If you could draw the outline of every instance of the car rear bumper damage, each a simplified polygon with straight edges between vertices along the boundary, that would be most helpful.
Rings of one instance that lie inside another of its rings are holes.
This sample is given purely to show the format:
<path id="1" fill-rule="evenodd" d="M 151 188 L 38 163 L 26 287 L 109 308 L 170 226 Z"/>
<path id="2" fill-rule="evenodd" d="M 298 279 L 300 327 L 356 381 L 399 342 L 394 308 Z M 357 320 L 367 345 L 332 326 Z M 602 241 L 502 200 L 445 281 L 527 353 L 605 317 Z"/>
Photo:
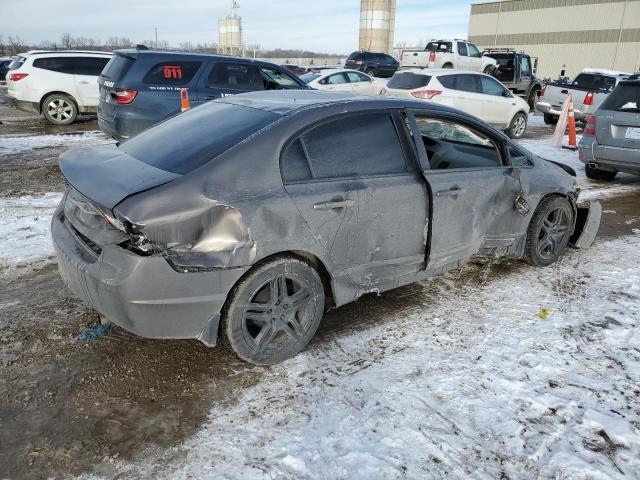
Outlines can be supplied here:
<path id="1" fill-rule="evenodd" d="M 197 339 L 210 346 L 216 343 L 221 311 L 230 289 L 245 272 L 246 268 L 223 269 L 204 272 L 180 273 L 173 269 L 161 255 L 144 256 L 136 254 L 114 244 L 100 247 L 81 235 L 65 220 L 63 210 L 60 206 L 52 218 L 52 235 L 60 272 L 65 283 L 72 292 L 110 321 L 131 332 L 147 338 Z"/>
<path id="2" fill-rule="evenodd" d="M 40 108 L 39 103 L 20 100 L 8 95 L 4 98 L 7 106 L 28 112 L 33 113 L 40 114 Z"/>

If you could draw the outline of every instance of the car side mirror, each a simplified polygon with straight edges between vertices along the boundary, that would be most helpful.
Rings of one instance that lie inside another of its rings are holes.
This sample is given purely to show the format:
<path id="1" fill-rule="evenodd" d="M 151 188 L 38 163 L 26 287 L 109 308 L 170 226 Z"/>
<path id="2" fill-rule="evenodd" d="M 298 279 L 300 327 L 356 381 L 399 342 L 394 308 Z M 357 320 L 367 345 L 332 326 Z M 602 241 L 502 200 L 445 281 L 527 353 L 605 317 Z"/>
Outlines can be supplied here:
<path id="1" fill-rule="evenodd" d="M 511 98 L 513 96 L 510 90 L 506 89 L 503 92 L 503 96 L 507 98 Z"/>

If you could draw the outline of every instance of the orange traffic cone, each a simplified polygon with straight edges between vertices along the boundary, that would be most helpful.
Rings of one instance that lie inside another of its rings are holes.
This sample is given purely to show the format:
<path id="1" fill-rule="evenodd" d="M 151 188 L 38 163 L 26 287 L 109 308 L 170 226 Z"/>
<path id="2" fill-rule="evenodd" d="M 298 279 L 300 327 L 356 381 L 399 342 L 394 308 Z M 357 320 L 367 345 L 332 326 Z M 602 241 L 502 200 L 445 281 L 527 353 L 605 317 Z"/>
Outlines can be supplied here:
<path id="1" fill-rule="evenodd" d="M 188 89 L 186 88 L 181 88 L 180 91 L 181 108 L 181 112 L 183 112 L 190 109 L 190 104 L 188 94 Z"/>
<path id="2" fill-rule="evenodd" d="M 569 139 L 569 145 L 563 145 L 562 148 L 577 151 L 576 131 L 574 109 L 573 105 L 572 94 L 569 94 L 568 120 L 568 121 L 568 125 L 569 133 L 568 131 Z"/>

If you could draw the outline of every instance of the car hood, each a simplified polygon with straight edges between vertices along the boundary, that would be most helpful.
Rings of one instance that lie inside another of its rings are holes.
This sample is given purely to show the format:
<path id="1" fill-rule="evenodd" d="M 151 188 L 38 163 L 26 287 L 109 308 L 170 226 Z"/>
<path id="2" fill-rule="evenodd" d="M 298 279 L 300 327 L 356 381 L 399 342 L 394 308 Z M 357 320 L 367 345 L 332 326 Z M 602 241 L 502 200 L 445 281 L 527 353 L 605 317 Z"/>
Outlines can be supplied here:
<path id="1" fill-rule="evenodd" d="M 62 154 L 59 161 L 61 171 L 69 184 L 90 200 L 110 210 L 123 200 L 132 195 L 168 183 L 181 175 L 159 169 L 138 160 L 123 152 L 114 145 L 108 145 L 89 149 L 70 150 Z"/>

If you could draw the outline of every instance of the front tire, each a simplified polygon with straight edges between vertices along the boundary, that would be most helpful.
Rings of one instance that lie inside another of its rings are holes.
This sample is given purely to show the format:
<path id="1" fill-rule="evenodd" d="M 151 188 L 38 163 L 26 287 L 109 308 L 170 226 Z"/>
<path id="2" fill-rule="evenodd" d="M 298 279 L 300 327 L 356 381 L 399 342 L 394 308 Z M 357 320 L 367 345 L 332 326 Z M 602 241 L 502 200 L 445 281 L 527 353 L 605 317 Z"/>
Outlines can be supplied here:
<path id="1" fill-rule="evenodd" d="M 375 70 L 370 68 L 367 68 L 364 73 L 372 77 L 374 77 Z"/>
<path id="2" fill-rule="evenodd" d="M 527 115 L 522 112 L 517 112 L 514 116 L 510 123 L 509 127 L 507 131 L 508 136 L 513 139 L 519 139 L 525 134 L 527 126 Z"/>
<path id="3" fill-rule="evenodd" d="M 223 314 L 223 332 L 229 346 L 242 360 L 259 365 L 269 365 L 279 363 L 296 355 L 308 344 L 315 334 L 324 313 L 325 299 L 323 283 L 317 271 L 307 263 L 294 257 L 281 257 L 266 262 L 256 267 L 233 288 L 228 305 Z"/>
<path id="4" fill-rule="evenodd" d="M 574 226 L 574 212 L 570 203 L 565 197 L 553 196 L 543 200 L 536 210 L 532 218 L 527 231 L 524 260 L 531 265 L 538 266 L 546 266 L 556 261 L 567 246 Z"/>
<path id="5" fill-rule="evenodd" d="M 484 68 L 483 73 L 489 75 L 493 76 L 494 73 L 496 69 L 496 67 L 492 65 L 489 65 Z"/>
<path id="6" fill-rule="evenodd" d="M 74 100 L 67 95 L 59 94 L 53 94 L 45 98 L 42 104 L 42 112 L 46 120 L 55 125 L 68 125 L 74 122 L 78 114 L 78 108 Z"/>
<path id="7" fill-rule="evenodd" d="M 612 181 L 615 177 L 617 175 L 617 171 L 608 171 L 590 167 L 588 164 L 585 164 L 585 173 L 587 178 L 595 180 L 604 181 Z"/>
<path id="8" fill-rule="evenodd" d="M 558 116 L 546 113 L 544 113 L 544 123 L 548 125 L 556 125 L 558 121 Z"/>

